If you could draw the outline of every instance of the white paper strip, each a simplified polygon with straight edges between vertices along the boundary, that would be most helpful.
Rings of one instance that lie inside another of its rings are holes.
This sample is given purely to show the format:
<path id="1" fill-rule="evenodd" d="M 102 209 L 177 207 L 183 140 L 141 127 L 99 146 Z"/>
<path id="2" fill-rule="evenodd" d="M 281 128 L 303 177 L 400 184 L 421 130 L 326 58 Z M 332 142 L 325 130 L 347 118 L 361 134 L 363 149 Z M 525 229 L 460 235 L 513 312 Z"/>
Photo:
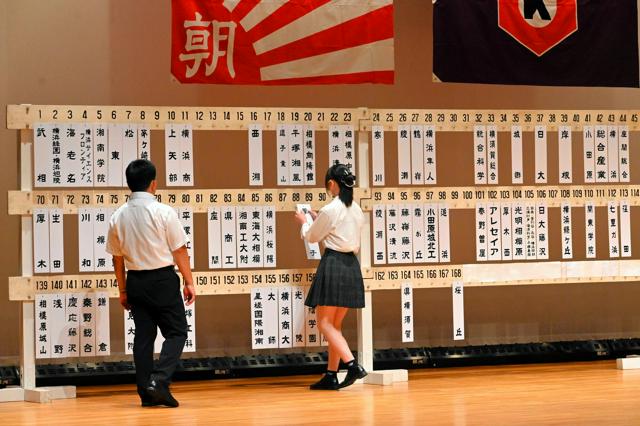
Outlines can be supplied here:
<path id="1" fill-rule="evenodd" d="M 245 268 L 249 267 L 249 248 L 250 244 L 249 221 L 251 207 L 247 206 L 236 206 L 236 222 L 237 254 L 237 268 Z"/>
<path id="2" fill-rule="evenodd" d="M 96 317 L 96 304 L 95 293 L 85 293 L 81 295 L 81 304 L 80 309 L 81 313 L 80 324 L 80 352 L 82 357 L 96 356 L 96 341 L 95 337 Z"/>
<path id="3" fill-rule="evenodd" d="M 304 155 L 303 142 L 302 125 L 291 125 L 289 128 L 289 184 L 291 185 L 300 186 L 304 184 L 304 178 L 303 176 L 304 172 L 303 165 Z"/>
<path id="4" fill-rule="evenodd" d="M 68 344 L 68 333 L 65 333 L 66 320 L 65 315 L 65 294 L 54 294 L 49 310 L 48 317 L 47 319 L 50 331 L 51 343 L 51 358 L 61 358 L 65 356 L 65 349 Z"/>
<path id="5" fill-rule="evenodd" d="M 561 204 L 561 227 L 562 249 L 562 259 L 573 259 L 572 229 L 572 225 L 571 206 L 569 202 L 566 201 Z"/>
<path id="6" fill-rule="evenodd" d="M 406 125 L 399 125 L 397 131 L 397 140 L 398 162 L 398 179 L 399 185 L 407 185 L 411 184 L 411 149 L 410 130 L 410 126 Z"/>
<path id="7" fill-rule="evenodd" d="M 108 141 L 108 151 L 107 155 L 108 167 L 108 172 L 107 176 L 108 180 L 108 186 L 113 187 L 121 187 L 127 182 L 123 182 L 123 169 L 127 166 L 123 166 L 123 133 L 122 129 L 123 125 L 113 124 L 109 124 L 107 133 Z"/>
<path id="8" fill-rule="evenodd" d="M 51 131 L 51 150 L 52 172 L 52 186 L 64 186 L 66 185 L 62 167 L 63 149 L 62 145 L 63 141 L 64 129 L 58 124 L 53 124 Z"/>
<path id="9" fill-rule="evenodd" d="M 54 148 L 52 140 L 53 138 L 53 125 L 49 123 L 36 123 L 34 126 L 34 143 L 33 147 L 34 159 L 34 187 L 53 186 L 53 150 L 59 150 L 59 146 Z"/>
<path id="10" fill-rule="evenodd" d="M 619 170 L 620 182 L 630 182 L 630 168 L 629 145 L 629 131 L 628 126 L 619 126 L 618 130 L 619 140 L 619 150 L 618 154 L 619 158 Z"/>
<path id="11" fill-rule="evenodd" d="M 129 355 L 133 354 L 133 349 L 135 334 L 135 324 L 133 316 L 133 312 L 130 310 L 124 310 L 124 334 L 125 354 Z"/>
<path id="12" fill-rule="evenodd" d="M 96 328 L 95 326 L 96 341 L 95 346 L 96 356 L 107 356 L 111 354 L 110 333 L 109 308 L 109 294 L 106 292 L 95 292 L 96 310 Z"/>
<path id="13" fill-rule="evenodd" d="M 493 261 L 501 260 L 502 253 L 501 222 L 501 214 L 500 205 L 496 203 L 489 203 L 487 206 L 487 254 L 488 260 Z"/>
<path id="14" fill-rule="evenodd" d="M 304 304 L 305 296 L 304 287 L 299 286 L 295 286 L 290 290 L 292 291 L 291 295 L 292 299 L 291 309 L 292 317 L 291 315 L 292 343 L 292 347 L 304 347 L 306 342 L 305 319 L 306 308 Z"/>
<path id="15" fill-rule="evenodd" d="M 178 181 L 180 186 L 194 186 L 195 177 L 194 179 L 193 152 L 193 131 L 191 123 L 180 126 L 180 155 L 179 160 L 180 174 Z"/>
<path id="16" fill-rule="evenodd" d="M 500 220 L 501 226 L 500 230 L 501 238 L 501 260 L 512 260 L 513 255 L 512 246 L 513 233 L 512 228 L 513 225 L 512 220 L 512 209 L 510 203 L 502 203 L 500 206 Z"/>
<path id="17" fill-rule="evenodd" d="M 110 255 L 106 252 L 106 242 L 108 231 L 108 225 L 113 209 L 103 208 L 93 209 L 93 226 L 94 260 L 93 262 L 95 271 L 113 271 L 113 266 Z"/>
<path id="18" fill-rule="evenodd" d="M 64 349 L 64 357 L 80 357 L 80 325 L 81 315 L 80 304 L 82 300 L 81 294 L 75 293 L 67 293 L 65 299 L 65 327 L 63 332 L 66 337 L 66 345 Z"/>
<path id="19" fill-rule="evenodd" d="M 488 180 L 487 183 L 497 185 L 499 177 L 498 160 L 498 135 L 496 126 L 487 126 L 487 176 Z"/>
<path id="20" fill-rule="evenodd" d="M 584 183 L 591 183 L 595 182 L 595 175 L 596 177 L 595 168 L 595 142 L 594 144 L 595 132 L 593 126 L 585 126 L 583 129 L 583 149 L 584 157 L 583 155 L 584 169 Z"/>
<path id="21" fill-rule="evenodd" d="M 619 171 L 619 155 L 618 132 L 618 126 L 608 126 L 608 169 L 609 167 L 608 174 L 609 182 L 619 182 L 620 178 Z"/>
<path id="22" fill-rule="evenodd" d="M 32 218 L 33 228 L 33 264 L 35 273 L 46 273 L 50 272 L 51 265 L 50 258 L 49 224 L 50 220 L 48 209 L 34 209 Z"/>
<path id="23" fill-rule="evenodd" d="M 608 169 L 609 165 L 608 156 L 608 149 L 607 126 L 595 126 L 595 137 L 594 141 L 595 147 L 595 160 L 596 182 L 608 182 Z"/>
<path id="24" fill-rule="evenodd" d="M 252 337 L 252 349 L 257 349 L 278 348 L 278 302 L 277 298 L 278 292 L 277 288 L 264 287 L 266 288 L 253 288 L 251 292 L 251 305 Z"/>
<path id="25" fill-rule="evenodd" d="M 79 272 L 85 272 L 94 271 L 95 269 L 94 257 L 93 228 L 93 219 L 95 212 L 94 208 L 80 208 L 78 210 L 78 242 L 79 264 Z"/>
<path id="26" fill-rule="evenodd" d="M 278 348 L 291 348 L 293 345 L 292 322 L 292 287 L 280 287 L 278 290 L 278 315 L 279 337 L 279 341 Z"/>
<path id="27" fill-rule="evenodd" d="M 413 263 L 425 263 L 426 237 L 425 217 L 423 215 L 423 204 L 411 204 L 410 207 L 412 211 L 412 235 Z M 435 255 L 437 259 L 437 251 Z"/>
<path id="28" fill-rule="evenodd" d="M 264 252 L 263 229 L 263 210 L 262 206 L 252 206 L 249 210 L 249 241 L 250 239 L 249 248 L 249 267 L 254 268 L 262 268 L 264 263 Z"/>
<path id="29" fill-rule="evenodd" d="M 317 320 L 315 308 L 306 307 L 305 312 L 305 322 L 306 344 L 307 347 L 316 347 L 321 345 L 320 338 L 320 333 L 317 324 Z"/>
<path id="30" fill-rule="evenodd" d="M 619 219 L 620 226 L 620 249 L 621 257 L 631 257 L 632 253 L 631 246 L 631 206 L 629 200 L 620 200 L 620 221 Z"/>
<path id="31" fill-rule="evenodd" d="M 609 201 L 607 205 L 608 226 L 609 246 L 609 258 L 616 258 L 620 256 L 619 243 L 619 235 L 618 212 L 618 205 L 616 201 Z"/>
<path id="32" fill-rule="evenodd" d="M 422 185 L 425 183 L 424 166 L 424 132 L 422 126 L 411 126 L 410 129 L 411 151 L 411 183 L 414 185 Z"/>
<path id="33" fill-rule="evenodd" d="M 595 206 L 593 202 L 587 202 L 584 207 L 585 211 L 585 228 L 586 236 L 585 234 L 586 242 L 586 258 L 596 258 L 596 237 L 595 214 Z"/>
<path id="34" fill-rule="evenodd" d="M 99 187 L 104 187 L 109 185 L 109 172 L 108 174 L 109 157 L 108 126 L 104 124 L 95 124 L 93 127 L 94 142 L 93 140 L 93 160 L 94 186 Z"/>
<path id="35" fill-rule="evenodd" d="M 558 131 L 558 141 L 559 163 L 559 184 L 569 184 L 573 182 L 572 163 L 572 134 L 570 126 L 559 126 Z"/>
<path id="36" fill-rule="evenodd" d="M 535 183 L 547 183 L 547 131 L 545 126 L 535 126 L 535 175 Z"/>
<path id="37" fill-rule="evenodd" d="M 149 127 L 147 124 L 137 124 L 137 158 L 142 159 L 151 160 L 151 135 Z"/>
<path id="38" fill-rule="evenodd" d="M 526 237 L 525 241 L 526 247 L 526 259 L 531 260 L 537 258 L 537 236 L 536 209 L 536 205 L 528 203 L 525 206 L 525 231 Z"/>
<path id="39" fill-rule="evenodd" d="M 407 204 L 403 204 L 399 206 L 399 216 L 398 220 L 400 244 L 400 263 L 411 263 L 413 254 L 412 239 L 412 218 L 411 205 Z"/>
<path id="40" fill-rule="evenodd" d="M 344 140 L 342 131 L 341 126 L 337 125 L 330 125 L 328 130 L 329 166 L 334 165 L 338 163 L 344 162 L 345 157 L 344 152 Z"/>
<path id="41" fill-rule="evenodd" d="M 438 216 L 439 212 L 438 205 L 434 204 L 426 204 L 423 211 L 424 217 L 424 227 L 426 246 L 425 254 L 426 262 L 431 263 L 437 263 L 439 260 L 440 247 L 439 246 L 439 231 Z"/>
<path id="42" fill-rule="evenodd" d="M 463 282 L 453 282 L 452 285 L 453 325 L 453 340 L 464 340 L 465 338 L 464 306 L 464 297 Z"/>
<path id="43" fill-rule="evenodd" d="M 437 184 L 436 150 L 436 135 L 435 126 L 429 125 L 424 127 L 424 168 L 425 184 L 429 185 L 433 185 Z"/>
<path id="44" fill-rule="evenodd" d="M 49 320 L 49 309 L 55 296 L 54 294 L 40 294 L 36 293 L 35 298 L 35 337 L 36 359 L 49 358 L 51 353 L 51 340 Z"/>
<path id="45" fill-rule="evenodd" d="M 264 267 L 269 268 L 276 267 L 277 260 L 276 233 L 276 217 L 275 206 L 263 206 L 263 222 L 264 262 Z"/>
<path id="46" fill-rule="evenodd" d="M 277 154 L 277 181 L 278 185 L 289 185 L 290 181 L 289 182 L 290 175 L 289 168 L 290 137 L 289 139 L 290 125 L 278 124 L 276 128 Z"/>
<path id="47" fill-rule="evenodd" d="M 548 239 L 549 235 L 548 209 L 545 203 L 538 203 L 536 207 L 536 237 L 537 252 L 536 259 L 549 259 L 549 243 Z"/>
<path id="48" fill-rule="evenodd" d="M 316 182 L 315 150 L 315 131 L 313 125 L 303 125 L 302 129 L 303 131 L 304 161 L 303 163 L 304 167 L 303 173 L 304 179 L 304 185 L 314 186 Z"/>
<path id="49" fill-rule="evenodd" d="M 62 176 L 62 185 L 68 187 L 77 187 L 81 185 L 80 177 L 81 173 L 80 152 L 81 150 L 79 128 L 74 124 L 69 124 L 60 127 L 60 143 L 61 151 L 60 160 Z"/>
<path id="50" fill-rule="evenodd" d="M 486 126 L 474 126 L 474 182 L 476 185 L 488 183 L 487 174 L 487 163 Z"/>
<path id="51" fill-rule="evenodd" d="M 319 260 L 321 257 L 320 249 L 318 243 L 310 243 L 305 239 L 303 241 L 305 248 L 307 259 L 314 259 Z M 297 204 L 296 210 L 299 212 L 303 211 L 307 220 L 307 224 L 311 225 L 314 222 L 311 216 L 308 212 L 312 210 L 310 204 Z"/>
<path id="52" fill-rule="evenodd" d="M 185 305 L 185 314 L 187 322 L 187 337 L 183 351 L 191 353 L 196 351 L 196 304 L 195 302 L 188 306 Z"/>
<path id="53" fill-rule="evenodd" d="M 476 261 L 484 261 L 488 260 L 487 246 L 488 232 L 487 219 L 488 221 L 487 208 L 484 203 L 477 203 L 475 216 L 476 220 Z"/>
<path id="54" fill-rule="evenodd" d="M 126 187 L 127 185 L 125 172 L 128 165 L 133 161 L 138 158 L 138 142 L 137 137 L 138 129 L 136 124 L 128 124 L 121 129 L 123 133 L 122 138 L 123 143 L 122 152 L 122 186 Z"/>
<path id="55" fill-rule="evenodd" d="M 373 264 L 385 264 L 387 260 L 386 255 L 386 246 L 387 242 L 386 235 L 386 225 L 385 220 L 386 212 L 385 205 L 379 204 L 373 206 L 372 212 L 373 238 Z"/>
<path id="56" fill-rule="evenodd" d="M 449 216 L 450 212 L 448 206 L 442 203 L 439 207 L 438 225 L 439 247 L 440 252 L 439 257 L 439 263 L 446 263 L 450 262 L 451 256 L 450 239 L 450 235 Z"/>
<path id="57" fill-rule="evenodd" d="M 249 163 L 249 186 L 263 186 L 263 147 L 262 124 L 249 124 L 248 131 L 248 141 Z"/>
<path id="58" fill-rule="evenodd" d="M 344 148 L 344 158 L 343 162 L 346 167 L 354 174 L 356 174 L 356 146 L 354 126 L 350 125 L 342 125 Z"/>
<path id="59" fill-rule="evenodd" d="M 523 154 L 522 139 L 522 130 L 520 126 L 512 126 L 511 131 L 511 154 L 512 174 L 511 176 L 513 184 L 523 184 L 523 159 L 522 152 Z"/>
<path id="60" fill-rule="evenodd" d="M 165 124 L 165 166 L 166 186 L 179 186 L 181 181 L 180 160 L 181 149 L 180 134 L 180 126 L 173 124 Z"/>
<path id="61" fill-rule="evenodd" d="M 390 204 L 386 206 L 386 226 L 387 242 L 388 264 L 394 264 L 401 263 L 401 241 L 399 229 L 399 206 Z"/>
<path id="62" fill-rule="evenodd" d="M 414 331 L 413 308 L 413 293 L 412 284 L 409 282 L 403 282 L 401 289 L 402 335 L 402 342 L 414 342 Z"/>
<path id="63" fill-rule="evenodd" d="M 525 206 L 521 203 L 514 203 L 512 206 L 512 225 L 513 241 L 512 245 L 513 251 L 513 260 L 524 260 L 527 258 L 526 253 L 526 244 L 527 238 L 525 224 L 526 226 Z"/>
<path id="64" fill-rule="evenodd" d="M 208 261 L 209 269 L 217 269 L 222 267 L 222 250 L 221 246 L 222 242 L 221 223 L 221 213 L 219 207 L 208 207 L 207 213 L 208 223 Z"/>
<path id="65" fill-rule="evenodd" d="M 93 129 L 91 125 L 84 123 L 82 123 L 77 125 L 79 131 L 80 143 L 80 150 L 79 154 L 80 166 L 79 185 L 85 187 L 93 187 L 93 179 L 94 177 L 93 172 Z"/>
<path id="66" fill-rule="evenodd" d="M 371 146 L 372 154 L 372 186 L 384 186 L 385 182 L 384 151 L 385 147 L 384 138 L 384 130 L 383 126 L 372 126 L 372 148 Z"/>
<path id="67" fill-rule="evenodd" d="M 189 240 L 186 245 L 190 262 L 190 266 L 193 270 L 194 266 L 194 257 L 195 257 L 193 249 L 195 244 L 194 242 L 193 219 L 193 207 L 187 206 L 175 208 L 183 228 Z"/>
<path id="68" fill-rule="evenodd" d="M 222 218 L 221 226 L 222 244 L 221 242 L 222 262 L 223 262 L 222 267 L 226 269 L 229 268 L 236 268 L 237 262 L 237 248 L 236 243 L 237 239 L 236 230 L 236 208 L 232 206 L 222 206 L 220 209 L 221 218 Z"/>
<path id="69" fill-rule="evenodd" d="M 50 273 L 64 273 L 64 236 L 63 213 L 63 209 L 49 209 L 49 227 L 50 259 Z"/>

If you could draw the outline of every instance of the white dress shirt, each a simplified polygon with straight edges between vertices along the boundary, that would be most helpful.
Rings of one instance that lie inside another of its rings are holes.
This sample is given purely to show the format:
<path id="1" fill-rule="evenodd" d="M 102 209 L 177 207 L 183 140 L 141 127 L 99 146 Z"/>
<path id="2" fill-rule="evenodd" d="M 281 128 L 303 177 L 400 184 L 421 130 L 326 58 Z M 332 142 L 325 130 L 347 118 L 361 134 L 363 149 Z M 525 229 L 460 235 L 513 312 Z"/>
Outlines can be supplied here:
<path id="1" fill-rule="evenodd" d="M 301 233 L 302 237 L 311 243 L 323 241 L 326 248 L 341 252 L 351 252 L 358 253 L 360 246 L 361 229 L 364 223 L 364 215 L 360 207 L 355 201 L 348 207 L 336 196 L 330 203 L 321 208 L 315 220 L 311 225 L 306 223 L 302 226 Z"/>
<path id="2" fill-rule="evenodd" d="M 189 242 L 175 210 L 170 206 L 157 202 L 153 194 L 146 192 L 134 192 L 127 203 L 116 210 L 110 219 L 106 251 L 115 256 L 124 256 L 125 266 L 128 270 L 151 270 L 169 266 L 174 264 L 172 252 Z"/>

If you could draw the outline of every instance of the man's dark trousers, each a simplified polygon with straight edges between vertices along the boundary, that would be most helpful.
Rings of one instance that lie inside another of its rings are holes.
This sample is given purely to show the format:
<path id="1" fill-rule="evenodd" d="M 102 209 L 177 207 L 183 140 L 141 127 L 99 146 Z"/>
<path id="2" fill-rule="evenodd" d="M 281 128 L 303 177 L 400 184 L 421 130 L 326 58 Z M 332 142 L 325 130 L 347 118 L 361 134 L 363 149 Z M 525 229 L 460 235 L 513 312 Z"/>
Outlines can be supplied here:
<path id="1" fill-rule="evenodd" d="M 142 396 L 151 376 L 162 385 L 169 385 L 183 350 L 187 335 L 187 325 L 184 306 L 180 292 L 180 280 L 173 266 L 168 266 L 160 269 L 143 271 L 130 270 L 127 274 L 127 299 L 132 311 L 135 325 L 135 333 L 133 350 L 138 392 Z M 161 350 L 159 359 L 154 368 L 153 357 L 154 344 L 158 326 L 165 340 Z"/>

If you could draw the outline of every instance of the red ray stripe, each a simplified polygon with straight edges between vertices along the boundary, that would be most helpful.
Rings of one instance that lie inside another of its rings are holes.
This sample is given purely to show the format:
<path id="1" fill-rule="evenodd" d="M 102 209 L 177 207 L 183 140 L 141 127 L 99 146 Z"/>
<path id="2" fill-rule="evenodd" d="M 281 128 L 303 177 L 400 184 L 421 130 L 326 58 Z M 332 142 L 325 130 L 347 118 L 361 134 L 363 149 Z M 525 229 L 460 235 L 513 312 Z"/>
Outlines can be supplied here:
<path id="1" fill-rule="evenodd" d="M 317 55 L 386 39 L 393 37 L 393 5 L 389 5 L 339 25 L 270 51 L 258 56 L 261 67 Z"/>
<path id="2" fill-rule="evenodd" d="M 232 16 L 235 21 L 239 23 L 261 0 L 243 0 L 232 10 Z"/>
<path id="3" fill-rule="evenodd" d="M 356 73 L 337 75 L 299 78 L 285 79 L 280 80 L 266 81 L 258 83 L 264 85 L 295 85 L 318 84 L 344 84 L 365 83 L 394 84 L 394 71 L 376 71 L 371 72 Z"/>
<path id="4" fill-rule="evenodd" d="M 285 4 L 274 13 L 253 28 L 248 33 L 253 41 L 258 40 L 309 13 L 315 9 L 331 1 L 332 0 L 307 0 L 303 1 L 291 1 Z"/>

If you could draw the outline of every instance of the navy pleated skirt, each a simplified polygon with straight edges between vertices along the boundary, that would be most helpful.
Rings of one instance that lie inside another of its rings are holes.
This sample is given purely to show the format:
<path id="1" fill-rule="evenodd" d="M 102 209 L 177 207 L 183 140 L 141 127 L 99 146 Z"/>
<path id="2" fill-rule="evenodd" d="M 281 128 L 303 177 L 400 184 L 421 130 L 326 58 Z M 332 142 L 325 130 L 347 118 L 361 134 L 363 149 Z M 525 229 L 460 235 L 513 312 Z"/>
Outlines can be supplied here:
<path id="1" fill-rule="evenodd" d="M 324 306 L 332 306 L 352 308 L 364 308 L 364 286 L 359 261 L 353 252 L 345 253 L 326 248 L 317 269 L 315 277 L 304 304 L 309 307 Z"/>

